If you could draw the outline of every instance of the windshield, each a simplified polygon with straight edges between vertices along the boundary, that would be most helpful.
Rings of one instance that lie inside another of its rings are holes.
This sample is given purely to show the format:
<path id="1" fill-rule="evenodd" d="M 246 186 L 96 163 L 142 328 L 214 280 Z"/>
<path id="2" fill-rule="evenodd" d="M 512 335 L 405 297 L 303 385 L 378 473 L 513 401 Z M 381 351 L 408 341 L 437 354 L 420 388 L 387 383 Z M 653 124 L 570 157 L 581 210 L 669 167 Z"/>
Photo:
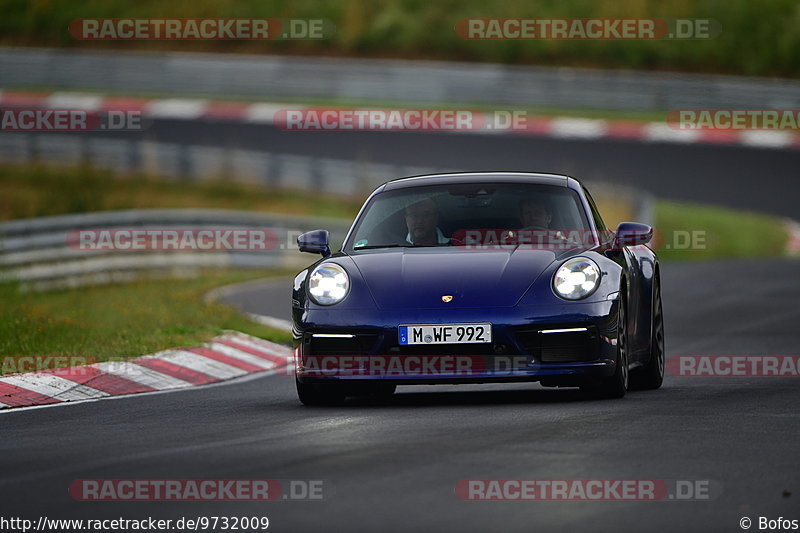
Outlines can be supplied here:
<path id="1" fill-rule="evenodd" d="M 529 244 L 583 246 L 595 241 L 577 192 L 565 187 L 548 185 L 504 184 L 493 183 L 479 184 L 469 183 L 418 187 L 389 191 L 375 195 L 365 208 L 345 248 L 356 251 L 376 248 L 450 246 L 456 245 Z"/>

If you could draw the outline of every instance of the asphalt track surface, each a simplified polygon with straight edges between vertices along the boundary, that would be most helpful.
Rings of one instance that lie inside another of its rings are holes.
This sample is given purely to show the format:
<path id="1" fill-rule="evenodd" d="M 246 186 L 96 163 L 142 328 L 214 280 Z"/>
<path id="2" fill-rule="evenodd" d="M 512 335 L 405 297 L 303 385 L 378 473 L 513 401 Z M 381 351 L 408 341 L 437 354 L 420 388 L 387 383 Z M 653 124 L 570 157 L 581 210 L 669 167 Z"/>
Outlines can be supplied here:
<path id="1" fill-rule="evenodd" d="M 589 400 L 572 390 L 545 389 L 536 384 L 403 387 L 385 404 L 353 399 L 339 408 L 306 408 L 296 400 L 292 378 L 278 375 L 176 393 L 148 395 L 0 414 L 0 499 L 3 516 L 117 518 L 243 515 L 270 517 L 270 531 L 738 531 L 740 517 L 800 518 L 797 448 L 800 395 L 797 378 L 668 378 L 660 391 L 632 392 L 622 400 Z M 796 261 L 760 260 L 663 265 L 663 285 L 668 354 L 797 354 L 800 292 Z M 181 503 L 167 502 L 76 502 L 66 490 L 72 480 L 99 478 L 263 478 L 289 480 L 324 480 L 328 488 L 323 501 Z M 710 480 L 723 489 L 714 500 L 641 502 L 467 502 L 454 496 L 457 481 L 469 479 L 655 479 Z M 248 310 L 288 318 L 288 280 L 230 292 L 226 300 Z"/>
<path id="2" fill-rule="evenodd" d="M 545 389 L 536 384 L 402 387 L 392 399 L 382 403 L 354 400 L 335 408 L 305 408 L 298 403 L 291 377 L 276 374 L 184 391 L 0 413 L 0 516 L 67 518 L 269 516 L 272 531 L 738 531 L 740 517 L 749 516 L 757 524 L 758 517 L 800 519 L 800 479 L 796 444 L 800 433 L 800 381 L 796 378 L 667 378 L 659 391 L 632 392 L 622 400 L 589 400 L 572 390 Z M 445 166 L 561 171 L 596 179 L 592 172 L 635 184 L 644 179 L 648 189 L 661 196 L 738 206 L 791 215 L 797 198 L 792 180 L 800 153 L 699 145 L 638 144 L 622 141 L 567 141 L 527 138 L 354 133 L 337 135 L 303 132 L 290 135 L 264 127 L 254 132 L 207 132 L 195 127 L 194 141 L 212 142 L 220 134 L 229 142 L 278 151 L 344 157 L 366 152 L 374 160 Z M 667 263 L 662 269 L 668 355 L 757 355 L 798 354 L 800 313 L 799 262 L 790 260 L 754 260 L 730 262 Z M 73 479 L 190 478 L 324 480 L 327 488 L 324 501 L 228 502 L 77 502 L 66 491 Z M 711 501 L 611 502 L 464 502 L 454 495 L 457 481 L 471 479 L 624 479 L 711 480 L 722 491 Z M 227 293 L 227 302 L 249 311 L 288 319 L 289 280 Z M 156 125 L 160 136 L 187 139 L 189 126 L 176 122 Z M 735 185 L 716 190 L 735 174 Z"/>
<path id="3" fill-rule="evenodd" d="M 159 119 L 143 132 L 96 132 L 88 134 L 128 138 L 143 138 L 158 141 L 269 151 L 280 153 L 449 169 L 454 171 L 508 170 L 565 173 L 587 181 L 604 181 L 634 186 L 648 191 L 660 198 L 741 208 L 778 214 L 800 220 L 798 173 L 800 166 L 800 149 L 784 150 L 704 143 L 690 144 L 654 142 L 608 138 L 592 139 L 568 139 L 523 135 L 345 131 L 283 131 L 271 125 L 226 121 L 194 121 Z"/>

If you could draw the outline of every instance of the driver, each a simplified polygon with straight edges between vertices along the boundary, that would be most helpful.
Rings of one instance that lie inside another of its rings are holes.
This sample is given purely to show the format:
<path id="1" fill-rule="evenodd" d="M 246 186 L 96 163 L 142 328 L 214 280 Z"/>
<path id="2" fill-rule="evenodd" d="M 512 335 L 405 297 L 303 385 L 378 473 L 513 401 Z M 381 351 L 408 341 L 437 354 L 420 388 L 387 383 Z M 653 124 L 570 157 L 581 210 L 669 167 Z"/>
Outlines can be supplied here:
<path id="1" fill-rule="evenodd" d="M 450 239 L 445 236 L 438 226 L 438 209 L 434 200 L 427 198 L 411 204 L 404 209 L 405 220 L 408 231 L 406 238 L 406 242 L 415 245 L 421 245 L 428 246 L 435 245 L 450 244 Z"/>
<path id="2" fill-rule="evenodd" d="M 520 220 L 523 227 L 520 229 L 543 230 L 549 229 L 552 218 L 552 214 L 545 201 L 540 198 L 534 197 L 525 198 L 520 201 Z"/>

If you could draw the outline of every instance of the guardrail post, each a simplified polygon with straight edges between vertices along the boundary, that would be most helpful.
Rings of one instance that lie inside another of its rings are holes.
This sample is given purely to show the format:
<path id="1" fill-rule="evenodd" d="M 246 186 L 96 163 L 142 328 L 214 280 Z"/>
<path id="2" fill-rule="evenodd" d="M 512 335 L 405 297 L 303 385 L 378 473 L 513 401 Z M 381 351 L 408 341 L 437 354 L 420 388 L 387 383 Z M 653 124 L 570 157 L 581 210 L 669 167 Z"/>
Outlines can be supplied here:
<path id="1" fill-rule="evenodd" d="M 278 187 L 282 181 L 283 161 L 280 154 L 272 153 L 267 153 L 268 163 L 266 166 L 266 184 L 270 187 Z"/>
<path id="2" fill-rule="evenodd" d="M 141 145 L 137 141 L 131 140 L 127 142 L 127 159 L 128 171 L 133 174 L 142 173 L 143 171 L 142 164 Z"/>
<path id="3" fill-rule="evenodd" d="M 80 144 L 80 165 L 88 167 L 92 165 L 93 157 L 91 142 L 91 138 L 85 135 L 81 135 L 79 142 Z"/>
<path id="4" fill-rule="evenodd" d="M 312 158 L 310 161 L 311 183 L 312 190 L 319 191 L 325 190 L 323 187 L 323 180 L 324 176 L 322 159 L 317 158 Z M 335 188 L 330 190 L 335 192 Z"/>
<path id="5" fill-rule="evenodd" d="M 192 163 L 190 158 L 188 145 L 184 144 L 177 144 L 177 177 L 182 180 L 191 180 Z"/>
<path id="6" fill-rule="evenodd" d="M 27 150 L 26 150 L 28 162 L 32 163 L 36 163 L 38 161 L 39 157 L 38 135 L 34 134 L 26 135 L 27 144 L 26 142 Z"/>

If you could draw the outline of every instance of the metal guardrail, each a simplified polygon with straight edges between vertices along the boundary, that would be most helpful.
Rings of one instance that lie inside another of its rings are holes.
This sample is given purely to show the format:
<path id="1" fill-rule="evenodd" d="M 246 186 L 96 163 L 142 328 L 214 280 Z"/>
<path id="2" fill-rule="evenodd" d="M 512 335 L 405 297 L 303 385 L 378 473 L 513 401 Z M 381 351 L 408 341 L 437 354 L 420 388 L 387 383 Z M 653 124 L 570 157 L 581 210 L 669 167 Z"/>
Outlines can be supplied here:
<path id="1" fill-rule="evenodd" d="M 262 55 L 98 51 L 11 47 L 0 49 L 0 84 L 3 88 L 40 87 L 132 94 L 156 94 L 224 98 L 239 97 L 274 100 L 321 99 L 341 99 L 366 103 L 392 101 L 423 105 L 477 104 L 533 108 L 538 107 L 551 108 L 661 111 L 686 108 L 800 108 L 800 82 L 795 80 L 614 70 L 513 66 L 493 64 L 423 61 L 312 58 Z"/>
<path id="2" fill-rule="evenodd" d="M 259 151 L 187 145 L 180 143 L 162 143 L 91 137 L 77 133 L 46 134 L 4 133 L 0 135 L 0 162 L 13 164 L 44 163 L 56 165 L 70 165 L 87 164 L 121 173 L 138 173 L 175 179 L 194 180 L 223 178 L 273 187 L 311 190 L 340 195 L 363 196 L 385 181 L 396 177 L 450 170 L 464 170 L 386 164 L 354 160 L 310 157 Z"/>
<path id="3" fill-rule="evenodd" d="M 44 290 L 133 280 L 143 277 L 190 276 L 202 268 L 300 268 L 310 262 L 310 257 L 297 251 L 296 236 L 311 229 L 324 228 L 330 230 L 333 242 L 342 242 L 349 226 L 339 219 L 207 209 L 144 209 L 88 213 L 16 220 L 0 224 L 0 280 L 18 280 L 26 290 Z M 71 231 L 88 229 L 187 230 L 241 229 L 250 230 L 270 230 L 278 239 L 274 249 L 262 251 L 119 251 L 82 250 L 69 244 L 68 237 Z"/>

